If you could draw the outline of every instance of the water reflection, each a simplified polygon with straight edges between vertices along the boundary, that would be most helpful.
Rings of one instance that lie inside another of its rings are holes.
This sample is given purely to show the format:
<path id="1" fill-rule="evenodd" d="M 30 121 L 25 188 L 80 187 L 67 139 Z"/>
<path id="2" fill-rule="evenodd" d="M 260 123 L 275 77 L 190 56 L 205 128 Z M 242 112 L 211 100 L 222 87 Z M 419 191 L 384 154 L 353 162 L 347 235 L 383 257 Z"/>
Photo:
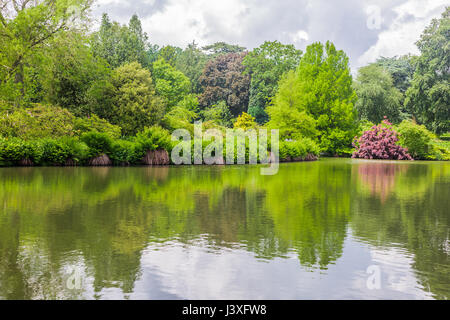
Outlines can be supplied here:
<path id="1" fill-rule="evenodd" d="M 449 249 L 449 207 L 450 165 L 443 163 L 393 163 L 330 159 L 312 163 L 283 164 L 277 176 L 260 176 L 258 167 L 244 166 L 222 167 L 106 168 L 13 168 L 0 171 L 0 298 L 17 299 L 149 298 L 154 299 L 189 298 L 210 299 L 233 298 L 399 298 L 448 298 L 450 278 Z M 365 269 L 371 264 L 382 265 L 387 276 L 381 292 L 369 292 L 365 285 Z M 83 283 L 75 290 L 67 283 L 75 267 Z"/>

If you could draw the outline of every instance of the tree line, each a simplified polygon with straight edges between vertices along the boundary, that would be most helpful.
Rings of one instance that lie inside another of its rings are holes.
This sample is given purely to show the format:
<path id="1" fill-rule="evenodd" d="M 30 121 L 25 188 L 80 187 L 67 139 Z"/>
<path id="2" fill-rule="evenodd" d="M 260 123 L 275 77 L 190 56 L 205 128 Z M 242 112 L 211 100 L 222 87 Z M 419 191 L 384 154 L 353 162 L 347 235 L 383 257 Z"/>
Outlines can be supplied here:
<path id="1" fill-rule="evenodd" d="M 355 80 L 351 74 L 348 56 L 331 42 L 310 44 L 303 53 L 292 45 L 269 40 L 251 51 L 238 45 L 221 42 L 203 47 L 194 42 L 183 48 L 169 45 L 161 47 L 152 43 L 137 15 L 133 15 L 126 26 L 111 20 L 106 13 L 102 16 L 100 29 L 92 30 L 90 11 L 92 0 L 13 0 L 2 2 L 0 20 L 0 107 L 2 122 L 12 114 L 45 104 L 46 108 L 63 108 L 79 119 L 97 118 L 120 128 L 123 137 L 136 135 L 147 127 L 159 125 L 167 129 L 190 128 L 195 120 L 203 120 L 206 126 L 222 128 L 235 126 L 245 128 L 263 126 L 280 130 L 281 138 L 289 140 L 310 139 L 317 142 L 322 152 L 333 155 L 351 154 L 353 140 L 368 123 L 378 124 L 387 116 L 394 125 L 410 119 L 436 134 L 446 134 L 450 128 L 449 91 L 450 55 L 448 47 L 450 35 L 450 8 L 428 26 L 417 43 L 422 54 L 388 58 L 381 57 L 374 63 L 359 69 Z M 5 133 L 0 123 L 0 136 L 14 135 L 14 132 Z"/>

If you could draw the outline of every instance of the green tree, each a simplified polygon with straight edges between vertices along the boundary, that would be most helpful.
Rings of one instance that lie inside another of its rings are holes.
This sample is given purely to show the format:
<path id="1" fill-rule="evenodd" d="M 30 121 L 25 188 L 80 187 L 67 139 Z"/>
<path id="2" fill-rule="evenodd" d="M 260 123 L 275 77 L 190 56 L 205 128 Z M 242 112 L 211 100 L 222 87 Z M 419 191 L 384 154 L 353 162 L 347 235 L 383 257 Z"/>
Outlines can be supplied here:
<path id="1" fill-rule="evenodd" d="M 158 53 L 158 59 L 162 59 L 172 66 L 175 66 L 176 61 L 183 50 L 181 48 L 169 45 L 160 49 Z"/>
<path id="2" fill-rule="evenodd" d="M 360 119 L 367 120 L 375 123 L 379 123 L 383 120 L 385 116 L 394 123 L 398 123 L 401 118 L 401 109 L 402 95 L 400 91 L 394 87 L 391 75 L 383 68 L 377 65 L 373 64 L 359 69 L 357 78 L 354 84 L 355 91 L 358 97 L 358 100 L 356 104 Z"/>
<path id="3" fill-rule="evenodd" d="M 30 59 L 42 52 L 55 37 L 66 31 L 84 27 L 92 1 L 88 0 L 39 0 L 35 1 L 23 0 L 21 1 L 2 1 L 0 7 L 0 47 L 0 96 L 16 105 L 20 104 L 20 98 L 24 96 L 24 83 L 25 79 L 24 70 Z"/>
<path id="4" fill-rule="evenodd" d="M 151 73 L 137 62 L 134 62 L 124 65 L 114 70 L 109 81 L 103 81 L 98 83 L 91 92 L 91 110 L 98 115 L 108 120 L 113 124 L 118 125 L 123 128 L 123 134 L 128 135 L 133 135 L 147 126 L 158 124 L 164 115 L 165 105 L 161 99 L 157 96 L 151 76 Z"/>
<path id="5" fill-rule="evenodd" d="M 233 117 L 230 111 L 230 109 L 227 105 L 225 101 L 220 101 L 218 104 L 206 109 L 201 112 L 201 115 L 205 121 L 211 121 L 218 125 L 225 127 L 232 127 L 232 122 L 233 124 L 232 117 Z"/>
<path id="6" fill-rule="evenodd" d="M 99 31 L 93 34 L 92 39 L 92 46 L 94 54 L 106 60 L 113 68 L 117 68 L 125 63 L 138 62 L 145 67 L 149 67 L 149 57 L 147 51 L 149 47 L 148 38 L 147 34 L 142 31 L 142 27 L 139 19 L 135 14 L 130 20 L 129 25 L 121 25 L 117 22 L 111 22 L 107 14 L 105 13 L 102 18 L 101 26 Z"/>
<path id="7" fill-rule="evenodd" d="M 327 42 L 325 46 L 320 43 L 315 43 L 307 47 L 306 53 L 302 58 L 296 72 L 288 75 L 280 84 L 277 94 L 274 99 L 273 106 L 268 111 L 270 118 L 270 125 L 275 127 L 284 125 L 292 115 L 302 121 L 311 122 L 311 118 L 315 121 L 321 149 L 330 154 L 350 154 L 352 142 L 357 130 L 357 114 L 354 106 L 356 95 L 352 87 L 352 78 L 346 54 L 342 50 L 337 50 L 331 42 Z M 299 124 L 303 127 L 308 126 Z"/>
<path id="8" fill-rule="evenodd" d="M 161 58 L 153 63 L 153 76 L 155 83 L 156 90 L 157 94 L 165 99 L 167 105 L 168 111 L 182 101 L 190 92 L 191 85 L 188 77 L 164 60 Z"/>
<path id="9" fill-rule="evenodd" d="M 378 59 L 375 64 L 379 66 L 384 68 L 392 77 L 394 87 L 398 89 L 402 94 L 405 94 L 410 85 L 414 75 L 417 56 L 406 55 L 405 56 L 395 57 L 390 58 L 382 57 Z"/>
<path id="10" fill-rule="evenodd" d="M 317 126 L 317 122 L 311 115 L 306 112 L 301 100 L 303 96 L 296 72 L 290 71 L 283 76 L 279 83 L 277 93 L 271 103 L 266 109 L 269 116 L 270 120 L 267 124 L 267 127 L 280 130 L 280 137 L 284 139 L 292 139 L 297 140 L 303 137 L 316 139 L 318 135 Z"/>
<path id="11" fill-rule="evenodd" d="M 45 102 L 60 106 L 68 109 L 77 116 L 89 116 L 92 112 L 89 107 L 89 98 L 88 94 L 91 88 L 97 82 L 109 78 L 110 72 L 105 61 L 98 57 L 94 57 L 83 34 L 69 33 L 57 38 L 51 44 L 50 48 L 46 52 L 47 63 L 42 66 L 42 71 L 41 79 Z"/>
<path id="12" fill-rule="evenodd" d="M 208 56 L 204 52 L 200 50 L 195 42 L 193 42 L 181 53 L 178 56 L 175 64 L 177 69 L 184 73 L 190 80 L 192 85 L 192 92 L 198 94 L 202 93 L 202 87 L 199 80 L 202 74 L 203 70 L 205 66 L 208 61 Z"/>
<path id="13" fill-rule="evenodd" d="M 294 70 L 298 65 L 303 51 L 298 50 L 292 45 L 284 45 L 277 41 L 270 42 L 266 41 L 264 44 L 250 52 L 243 60 L 243 64 L 246 68 L 246 70 L 251 76 L 249 104 L 248 112 L 260 123 L 265 123 L 268 119 L 265 109 L 276 92 L 278 88 L 278 83 L 282 75 L 288 71 Z"/>
<path id="14" fill-rule="evenodd" d="M 233 116 L 237 116 L 247 110 L 248 106 L 250 79 L 250 75 L 244 74 L 244 67 L 241 63 L 246 53 L 231 53 L 224 55 L 220 55 L 215 59 L 209 62 L 206 66 L 200 79 L 200 83 L 204 88 L 204 92 L 199 98 L 200 107 L 204 109 L 223 101 L 228 105 Z"/>
<path id="15" fill-rule="evenodd" d="M 417 68 L 411 85 L 406 94 L 405 106 L 414 116 L 418 122 L 425 125 L 428 129 L 440 134 L 450 130 L 450 54 L 449 46 L 450 40 L 450 7 L 447 7 L 445 11 L 442 15 L 441 19 L 434 19 L 429 26 L 425 30 L 417 44 L 421 52 L 421 56 L 418 59 Z"/>

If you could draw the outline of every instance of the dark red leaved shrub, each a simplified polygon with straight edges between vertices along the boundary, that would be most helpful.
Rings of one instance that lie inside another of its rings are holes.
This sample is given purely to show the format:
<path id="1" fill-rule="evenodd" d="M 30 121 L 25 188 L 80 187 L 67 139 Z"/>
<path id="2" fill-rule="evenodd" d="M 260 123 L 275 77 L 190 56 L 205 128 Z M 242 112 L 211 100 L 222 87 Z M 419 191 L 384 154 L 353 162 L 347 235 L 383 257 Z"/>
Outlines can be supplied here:
<path id="1" fill-rule="evenodd" d="M 365 132 L 358 140 L 356 136 L 353 146 L 357 149 L 351 158 L 370 159 L 399 160 L 414 160 L 408 153 L 408 150 L 396 144 L 399 140 L 396 132 L 393 130 L 392 125 L 385 116 L 385 120 L 380 125 L 372 127 L 372 129 Z"/>

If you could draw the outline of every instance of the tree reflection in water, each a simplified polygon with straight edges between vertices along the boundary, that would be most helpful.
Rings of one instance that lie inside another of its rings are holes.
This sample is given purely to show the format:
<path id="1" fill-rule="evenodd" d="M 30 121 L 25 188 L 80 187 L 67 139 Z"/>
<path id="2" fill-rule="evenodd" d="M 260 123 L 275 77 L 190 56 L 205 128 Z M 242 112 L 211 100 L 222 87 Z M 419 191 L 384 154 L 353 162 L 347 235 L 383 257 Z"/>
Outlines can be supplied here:
<path id="1" fill-rule="evenodd" d="M 325 271 L 341 259 L 349 228 L 356 237 L 379 247 L 401 246 L 415 257 L 413 265 L 423 286 L 430 288 L 436 298 L 448 297 L 449 267 L 449 199 L 450 169 L 448 164 L 434 163 L 418 163 L 407 164 L 328 159 L 313 163 L 282 164 L 277 176 L 259 176 L 259 167 L 244 166 L 220 167 L 103 168 L 13 168 L 0 170 L 0 297 L 9 299 L 102 297 L 100 293 L 111 288 L 118 288 L 126 295 L 131 294 L 142 275 L 141 261 L 144 250 L 150 246 L 164 248 L 176 242 L 190 247 L 202 239 L 215 254 L 240 248 L 253 253 L 255 258 L 270 261 L 276 258 L 291 258 L 294 254 L 303 268 Z M 66 289 L 64 270 L 71 266 L 79 266 L 86 280 L 81 291 L 76 292 Z"/>

